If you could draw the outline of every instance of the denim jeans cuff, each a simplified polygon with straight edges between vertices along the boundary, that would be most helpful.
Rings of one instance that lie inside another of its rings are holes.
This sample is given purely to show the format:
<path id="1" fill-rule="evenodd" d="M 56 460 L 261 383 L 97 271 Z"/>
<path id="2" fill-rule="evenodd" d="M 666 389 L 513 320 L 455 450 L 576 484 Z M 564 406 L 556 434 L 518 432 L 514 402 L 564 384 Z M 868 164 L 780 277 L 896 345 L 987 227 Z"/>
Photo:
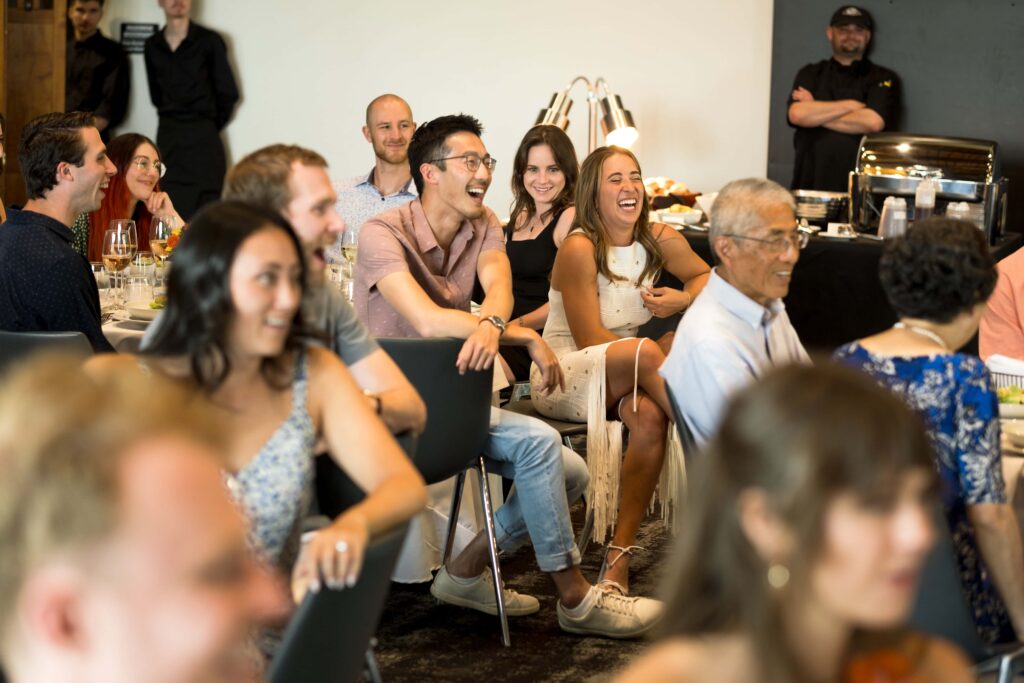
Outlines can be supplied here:
<path id="1" fill-rule="evenodd" d="M 551 573 L 561 571 L 579 565 L 581 561 L 581 557 L 577 546 L 574 542 L 571 548 L 568 552 L 544 556 L 536 554 L 537 563 L 542 572 Z"/>

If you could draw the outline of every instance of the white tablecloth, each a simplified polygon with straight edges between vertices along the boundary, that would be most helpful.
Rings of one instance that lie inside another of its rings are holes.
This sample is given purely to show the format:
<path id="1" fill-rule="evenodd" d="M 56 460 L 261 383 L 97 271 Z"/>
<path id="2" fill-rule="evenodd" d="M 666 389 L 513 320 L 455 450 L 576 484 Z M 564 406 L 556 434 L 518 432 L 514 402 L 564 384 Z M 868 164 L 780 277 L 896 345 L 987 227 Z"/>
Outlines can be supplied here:
<path id="1" fill-rule="evenodd" d="M 128 319 L 115 319 L 102 326 L 103 334 L 115 349 L 121 353 L 138 353 L 145 331 L 150 323 Z"/>

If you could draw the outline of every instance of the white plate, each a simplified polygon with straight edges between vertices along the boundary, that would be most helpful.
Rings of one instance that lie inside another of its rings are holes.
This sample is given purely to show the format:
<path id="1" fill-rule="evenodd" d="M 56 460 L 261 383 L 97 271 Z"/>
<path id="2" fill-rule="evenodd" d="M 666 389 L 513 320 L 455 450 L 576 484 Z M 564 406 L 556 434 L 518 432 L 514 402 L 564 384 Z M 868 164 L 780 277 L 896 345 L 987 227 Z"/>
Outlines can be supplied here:
<path id="1" fill-rule="evenodd" d="M 699 209 L 682 213 L 674 213 L 667 211 L 657 211 L 659 220 L 664 223 L 685 226 L 698 224 L 702 217 L 702 213 Z"/>
<path id="2" fill-rule="evenodd" d="M 999 416 L 1003 419 L 1019 419 L 1024 418 L 1024 404 L 1019 404 L 999 403 Z"/>
<path id="3" fill-rule="evenodd" d="M 858 237 L 857 233 L 849 234 L 839 234 L 829 233 L 825 231 L 817 232 L 817 236 L 829 239 L 844 240 L 854 240 Z"/>
<path id="4" fill-rule="evenodd" d="M 135 320 L 150 321 L 154 320 L 161 311 L 150 308 L 150 302 L 146 301 L 134 301 L 126 303 L 126 309 L 130 317 Z"/>

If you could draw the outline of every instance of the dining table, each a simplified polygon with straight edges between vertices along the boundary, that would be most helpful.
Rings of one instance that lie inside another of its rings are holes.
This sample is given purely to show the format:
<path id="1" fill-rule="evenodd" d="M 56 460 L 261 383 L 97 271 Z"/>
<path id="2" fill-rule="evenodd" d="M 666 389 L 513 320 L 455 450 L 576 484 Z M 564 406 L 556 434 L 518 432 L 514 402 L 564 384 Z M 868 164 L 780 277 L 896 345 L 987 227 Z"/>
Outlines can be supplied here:
<path id="1" fill-rule="evenodd" d="M 883 291 L 879 277 L 879 268 L 884 242 L 872 236 L 858 235 L 848 238 L 818 234 L 811 237 L 794 269 L 788 295 L 784 299 L 788 317 L 806 349 L 812 352 L 829 353 L 846 343 L 880 332 L 892 326 L 898 320 Z M 681 230 L 694 252 L 710 265 L 715 265 L 707 230 L 687 227 Z M 1024 236 L 1018 233 L 1006 233 L 991 248 L 997 262 L 1024 245 Z M 677 318 L 654 321 L 644 328 L 643 335 L 656 338 L 665 332 L 674 330 L 679 323 Z M 681 287 L 677 278 L 664 272 L 657 286 Z M 970 344 L 964 349 L 976 354 L 976 341 L 973 350 Z"/>

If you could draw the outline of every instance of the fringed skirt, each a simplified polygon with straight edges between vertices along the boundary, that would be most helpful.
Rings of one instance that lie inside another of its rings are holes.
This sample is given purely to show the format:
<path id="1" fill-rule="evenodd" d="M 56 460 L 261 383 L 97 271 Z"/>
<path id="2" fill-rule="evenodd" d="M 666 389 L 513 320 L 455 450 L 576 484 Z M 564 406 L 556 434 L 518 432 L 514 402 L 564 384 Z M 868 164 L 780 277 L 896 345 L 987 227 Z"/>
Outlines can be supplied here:
<path id="1" fill-rule="evenodd" d="M 564 353 L 559 356 L 566 383 L 565 391 L 554 391 L 548 397 L 532 390 L 532 400 L 538 412 L 547 417 L 564 421 L 587 423 L 587 441 L 586 456 L 590 477 L 587 499 L 594 512 L 594 541 L 602 544 L 614 528 L 618 512 L 620 475 L 623 452 L 623 425 L 619 420 L 607 420 L 606 352 L 609 346 L 623 340 L 610 342 Z M 682 502 L 685 489 L 685 469 L 681 444 L 675 429 L 669 429 L 666 441 L 666 455 L 661 475 L 650 504 L 652 509 L 659 503 L 662 517 L 666 523 L 674 524 L 676 508 Z M 636 400 L 638 367 L 634 360 L 634 392 L 623 399 L 627 403 Z M 535 364 L 531 369 L 531 385 L 539 385 L 539 371 Z M 637 347 L 637 358 L 643 342 L 651 340 L 643 340 Z"/>

